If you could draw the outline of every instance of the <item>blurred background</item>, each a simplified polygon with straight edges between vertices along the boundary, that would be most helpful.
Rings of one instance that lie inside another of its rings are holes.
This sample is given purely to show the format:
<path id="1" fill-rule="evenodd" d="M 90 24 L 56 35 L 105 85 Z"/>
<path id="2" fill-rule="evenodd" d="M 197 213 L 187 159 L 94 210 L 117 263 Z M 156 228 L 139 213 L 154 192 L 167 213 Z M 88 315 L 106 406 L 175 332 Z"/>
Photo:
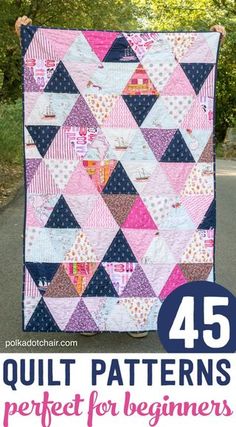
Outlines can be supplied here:
<path id="1" fill-rule="evenodd" d="M 15 21 L 20 16 L 26 15 L 32 19 L 34 25 L 53 27 L 61 27 L 90 29 L 135 30 L 147 31 L 176 30 L 208 30 L 213 24 L 220 24 L 225 26 L 227 33 L 226 40 L 220 50 L 217 87 L 217 112 L 216 129 L 217 157 L 223 156 L 223 143 L 228 128 L 236 128 L 235 102 L 236 98 L 236 2 L 232 0 L 1 0 L 0 5 L 0 206 L 20 181 L 22 174 L 22 128 L 21 81 L 21 64 L 19 40 L 14 30 Z"/>

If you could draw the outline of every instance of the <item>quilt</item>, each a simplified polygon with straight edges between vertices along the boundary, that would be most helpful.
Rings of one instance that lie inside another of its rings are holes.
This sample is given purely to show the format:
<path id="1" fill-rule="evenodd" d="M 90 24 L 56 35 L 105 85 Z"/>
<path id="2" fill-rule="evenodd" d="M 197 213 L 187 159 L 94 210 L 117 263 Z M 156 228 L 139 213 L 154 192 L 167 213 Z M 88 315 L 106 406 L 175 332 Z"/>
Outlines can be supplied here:
<path id="1" fill-rule="evenodd" d="M 25 179 L 26 198 L 25 209 L 23 316 L 24 331 L 58 332 L 143 331 L 156 330 L 158 312 L 163 301 L 173 290 L 189 281 L 214 279 L 215 198 L 214 133 L 215 80 L 220 34 L 213 32 L 130 32 L 54 29 L 22 25 L 21 34 L 23 77 Z"/>

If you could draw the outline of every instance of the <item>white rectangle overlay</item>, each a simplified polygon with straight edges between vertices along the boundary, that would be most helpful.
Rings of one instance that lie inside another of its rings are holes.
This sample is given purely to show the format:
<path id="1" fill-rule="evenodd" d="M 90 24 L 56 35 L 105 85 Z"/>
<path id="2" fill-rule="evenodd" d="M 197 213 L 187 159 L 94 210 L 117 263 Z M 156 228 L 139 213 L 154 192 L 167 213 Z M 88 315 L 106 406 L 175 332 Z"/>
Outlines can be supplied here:
<path id="1" fill-rule="evenodd" d="M 0 426 L 9 427 L 51 427 L 61 427 L 66 425 L 88 427 L 118 427 L 122 426 L 151 427 L 159 426 L 164 427 L 188 426 L 215 427 L 236 427 L 236 355 L 230 354 L 133 354 L 61 354 L 0 354 Z"/>

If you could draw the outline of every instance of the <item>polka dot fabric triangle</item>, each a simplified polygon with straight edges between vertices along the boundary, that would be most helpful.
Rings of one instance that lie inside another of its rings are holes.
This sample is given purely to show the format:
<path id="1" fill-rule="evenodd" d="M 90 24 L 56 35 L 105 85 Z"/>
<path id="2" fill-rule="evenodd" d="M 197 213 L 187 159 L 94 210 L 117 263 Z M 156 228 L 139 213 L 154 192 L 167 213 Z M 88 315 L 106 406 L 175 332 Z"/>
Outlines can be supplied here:
<path id="1" fill-rule="evenodd" d="M 214 117 L 215 81 L 220 36 L 215 32 L 184 32 L 180 33 L 103 31 L 38 28 L 34 26 L 22 26 L 21 36 L 23 75 L 25 181 L 26 198 L 24 243 L 23 324 L 26 332 L 64 332 L 149 331 L 156 330 L 158 312 L 163 301 L 174 289 L 190 280 L 206 280 L 214 274 L 215 232 L 216 220 L 214 149 Z"/>

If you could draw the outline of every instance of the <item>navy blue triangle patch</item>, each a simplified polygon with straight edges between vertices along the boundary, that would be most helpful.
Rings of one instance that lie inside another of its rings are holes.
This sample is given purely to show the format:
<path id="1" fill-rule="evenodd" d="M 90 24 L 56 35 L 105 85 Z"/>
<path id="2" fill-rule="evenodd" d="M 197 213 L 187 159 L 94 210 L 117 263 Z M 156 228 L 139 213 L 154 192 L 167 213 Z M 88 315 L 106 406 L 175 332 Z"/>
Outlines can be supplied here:
<path id="1" fill-rule="evenodd" d="M 52 280 L 60 265 L 59 263 L 39 263 L 27 262 L 25 265 L 35 283 L 39 289 L 41 295 L 44 295 L 48 285 Z"/>
<path id="2" fill-rule="evenodd" d="M 139 126 L 142 124 L 144 120 L 156 101 L 158 97 L 157 95 L 124 95 L 122 96 L 133 116 Z"/>
<path id="3" fill-rule="evenodd" d="M 62 194 L 61 196 L 54 207 L 54 208 L 45 226 L 45 227 L 50 228 L 81 228 L 70 209 L 66 201 L 63 196 Z"/>
<path id="4" fill-rule="evenodd" d="M 59 126 L 47 126 L 32 125 L 26 127 L 29 133 L 36 145 L 39 152 L 42 157 L 44 157 L 54 138 L 60 128 Z"/>
<path id="5" fill-rule="evenodd" d="M 62 93 L 79 93 L 79 91 L 63 63 L 60 61 L 57 66 L 46 86 L 44 90 L 45 92 Z"/>
<path id="6" fill-rule="evenodd" d="M 114 41 L 108 52 L 103 60 L 105 62 L 139 62 L 139 60 L 136 55 L 132 48 L 125 37 L 121 34 L 117 36 L 117 37 Z"/>
<path id="7" fill-rule="evenodd" d="M 195 163 L 195 161 L 193 157 L 182 136 L 181 131 L 177 130 L 169 145 L 161 158 L 160 162 L 188 162 Z"/>
<path id="8" fill-rule="evenodd" d="M 125 170 L 120 162 L 118 162 L 109 179 L 107 183 L 102 192 L 104 194 L 120 194 L 133 195 L 138 193 L 129 178 Z"/>
<path id="9" fill-rule="evenodd" d="M 37 31 L 37 27 L 32 26 L 28 26 L 22 25 L 21 28 L 21 41 L 22 53 L 24 56 L 34 36 Z"/>
<path id="10" fill-rule="evenodd" d="M 206 79 L 213 68 L 215 64 L 199 63 L 180 63 L 181 66 L 191 84 L 194 89 L 196 94 L 198 94 Z"/>
<path id="11" fill-rule="evenodd" d="M 102 261 L 105 262 L 137 262 L 137 261 L 124 235 L 121 230 L 119 230 L 112 242 L 105 255 Z"/>
<path id="12" fill-rule="evenodd" d="M 216 204 L 215 200 L 213 200 L 206 213 L 201 223 L 198 228 L 204 230 L 215 229 L 216 225 Z"/>
<path id="13" fill-rule="evenodd" d="M 48 308 L 43 299 L 44 298 L 41 298 L 27 325 L 25 329 L 25 331 L 30 332 L 60 332 L 60 329 L 51 314 Z"/>
<path id="14" fill-rule="evenodd" d="M 118 295 L 109 276 L 106 271 L 102 265 L 100 265 L 91 279 L 83 294 L 82 293 L 82 297 L 118 297 Z"/>

